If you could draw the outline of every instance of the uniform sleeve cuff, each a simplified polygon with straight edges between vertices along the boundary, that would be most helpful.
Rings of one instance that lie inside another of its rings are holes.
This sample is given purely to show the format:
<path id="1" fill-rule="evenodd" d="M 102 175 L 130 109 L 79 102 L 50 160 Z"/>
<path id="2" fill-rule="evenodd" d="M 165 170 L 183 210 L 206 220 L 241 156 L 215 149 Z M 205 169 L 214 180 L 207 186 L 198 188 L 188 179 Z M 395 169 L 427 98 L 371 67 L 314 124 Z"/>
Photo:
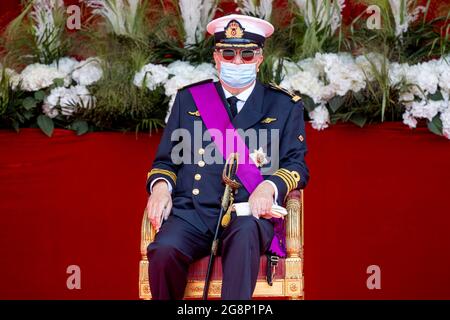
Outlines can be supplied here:
<path id="1" fill-rule="evenodd" d="M 153 186 L 157 181 L 158 181 L 162 180 L 166 182 L 167 183 L 169 192 L 172 193 L 173 188 L 172 187 L 172 186 L 167 179 L 163 178 L 156 178 L 156 179 L 152 181 L 149 188 L 151 194 Z"/>
<path id="2" fill-rule="evenodd" d="M 278 205 L 278 200 L 277 202 L 278 196 L 278 189 L 275 183 L 269 180 L 266 180 L 261 183 L 263 183 L 267 182 L 267 183 L 271 184 L 274 189 L 274 204 L 277 205 Z"/>

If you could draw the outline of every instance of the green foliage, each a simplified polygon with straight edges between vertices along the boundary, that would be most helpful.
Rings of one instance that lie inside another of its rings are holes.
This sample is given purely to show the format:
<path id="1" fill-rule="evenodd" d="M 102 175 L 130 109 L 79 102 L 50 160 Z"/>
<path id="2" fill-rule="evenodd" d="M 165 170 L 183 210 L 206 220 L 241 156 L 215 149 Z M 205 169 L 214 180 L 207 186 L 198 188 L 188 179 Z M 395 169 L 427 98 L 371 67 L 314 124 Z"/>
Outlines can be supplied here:
<path id="1" fill-rule="evenodd" d="M 53 27 L 45 27 L 40 33 L 36 32 L 35 23 L 31 16 L 33 9 L 33 1 L 29 0 L 25 2 L 23 10 L 20 15 L 13 20 L 8 26 L 2 35 L 2 40 L 1 44 L 6 50 L 5 60 L 8 65 L 12 67 L 17 67 L 24 64 L 39 63 L 48 64 L 66 55 L 71 47 L 71 39 L 65 29 L 66 19 L 65 7 L 56 8 L 52 11 L 53 23 Z"/>
<path id="2" fill-rule="evenodd" d="M 378 29 L 368 29 L 366 25 L 365 13 L 360 14 L 352 23 L 350 27 L 350 34 L 344 39 L 344 46 L 348 51 L 361 53 L 368 52 L 378 52 L 386 55 L 388 60 L 403 63 L 415 64 L 431 58 L 443 56 L 449 53 L 449 36 L 450 26 L 448 25 L 450 16 L 450 11 L 446 16 L 438 17 L 430 21 L 426 21 L 429 5 L 431 0 L 428 0 L 423 15 L 416 21 L 410 24 L 407 31 L 399 35 L 396 35 L 395 21 L 390 8 L 388 0 L 373 0 L 369 4 L 377 4 L 380 10 L 382 26 Z M 414 8 L 418 2 L 416 0 L 413 6 Z M 436 26 L 442 24 L 441 29 Z"/>
<path id="3" fill-rule="evenodd" d="M 84 110 L 80 115 L 83 119 L 92 123 L 97 127 L 108 129 L 112 129 L 117 128 L 121 129 L 136 128 L 142 119 L 164 119 L 168 106 L 168 100 L 165 96 L 162 87 L 152 91 L 145 88 L 136 87 L 133 83 L 135 73 L 147 62 L 148 48 L 140 42 L 123 36 L 110 35 L 97 50 L 102 61 L 103 73 L 103 78 L 90 87 L 91 92 L 96 98 L 97 102 L 95 108 Z"/>
<path id="4" fill-rule="evenodd" d="M 18 132 L 21 127 L 31 126 L 35 123 L 36 119 L 40 112 L 39 108 L 37 106 L 41 101 L 41 100 L 28 96 L 24 92 L 13 90 L 10 84 L 10 79 L 5 69 L 2 69 L 0 84 L 0 128 L 12 128 Z"/>

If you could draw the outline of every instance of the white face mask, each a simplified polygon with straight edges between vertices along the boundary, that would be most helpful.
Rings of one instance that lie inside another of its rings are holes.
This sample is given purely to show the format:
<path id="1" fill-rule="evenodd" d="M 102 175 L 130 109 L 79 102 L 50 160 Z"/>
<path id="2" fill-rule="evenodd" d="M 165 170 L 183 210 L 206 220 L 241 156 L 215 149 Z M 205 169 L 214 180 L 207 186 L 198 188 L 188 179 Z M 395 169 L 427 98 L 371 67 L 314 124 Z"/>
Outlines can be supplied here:
<path id="1" fill-rule="evenodd" d="M 236 88 L 241 88 L 246 86 L 252 83 L 256 78 L 257 73 L 256 68 L 256 63 L 246 64 L 236 64 L 224 62 L 221 62 L 220 73 L 220 79 L 226 84 L 231 87 Z"/>

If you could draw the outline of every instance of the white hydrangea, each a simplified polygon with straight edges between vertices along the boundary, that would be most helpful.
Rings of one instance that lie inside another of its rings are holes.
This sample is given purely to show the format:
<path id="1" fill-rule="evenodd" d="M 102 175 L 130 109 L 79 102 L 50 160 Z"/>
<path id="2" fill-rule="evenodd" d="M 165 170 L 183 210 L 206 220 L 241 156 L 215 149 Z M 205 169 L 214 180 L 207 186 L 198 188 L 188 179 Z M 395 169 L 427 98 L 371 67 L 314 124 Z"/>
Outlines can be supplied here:
<path id="1" fill-rule="evenodd" d="M 402 115 L 403 119 L 403 123 L 411 128 L 416 128 L 417 124 L 417 120 L 414 117 L 410 111 L 407 111 Z"/>
<path id="2" fill-rule="evenodd" d="M 43 110 L 44 113 L 51 118 L 53 118 L 59 115 L 70 116 L 80 107 L 86 108 L 95 106 L 95 97 L 92 96 L 89 91 L 86 87 L 81 85 L 73 86 L 68 88 L 62 87 L 58 87 L 51 90 L 50 94 L 44 99 Z"/>
<path id="3" fill-rule="evenodd" d="M 429 94 L 435 94 L 438 87 L 439 81 L 439 74 L 433 63 L 418 63 L 420 64 L 410 66 L 406 71 L 405 80 L 408 84 L 417 86 L 423 91 L 425 96 Z"/>
<path id="4" fill-rule="evenodd" d="M 75 67 L 72 73 L 72 77 L 75 82 L 79 85 L 84 86 L 88 86 L 96 82 L 101 79 L 103 75 L 103 71 L 101 65 L 101 60 L 98 58 L 92 57 L 78 63 Z"/>
<path id="5" fill-rule="evenodd" d="M 212 64 L 204 63 L 197 66 L 190 65 L 189 62 L 177 61 L 168 65 L 167 69 L 172 77 L 164 84 L 165 94 L 171 98 L 169 105 L 169 110 L 166 118 L 166 122 L 170 114 L 173 103 L 178 89 L 187 85 L 198 82 L 203 80 L 210 79 L 217 80 L 217 72 L 215 68 Z"/>
<path id="6" fill-rule="evenodd" d="M 70 75 L 79 62 L 76 59 L 68 57 L 63 57 L 56 61 L 52 62 L 49 66 L 57 69 L 61 72 L 67 75 Z"/>
<path id="7" fill-rule="evenodd" d="M 357 65 L 350 54 L 326 54 L 316 53 L 315 59 L 318 64 L 322 66 L 327 78 L 329 85 L 336 95 L 342 96 L 346 95 L 348 91 L 358 92 L 366 87 L 366 81 L 364 73 Z"/>
<path id="8" fill-rule="evenodd" d="M 443 134 L 446 138 L 450 139 L 450 106 L 448 106 L 445 111 L 440 114 L 440 120 L 442 121 L 443 129 Z"/>
<path id="9" fill-rule="evenodd" d="M 321 103 L 327 100 L 332 94 L 329 87 L 328 88 L 324 86 L 323 82 L 321 82 L 317 76 L 313 74 L 309 71 L 300 71 L 290 77 L 285 77 L 280 84 L 280 86 L 288 90 L 293 91 L 297 91 L 310 97 L 316 103 Z"/>
<path id="10" fill-rule="evenodd" d="M 46 88 L 52 85 L 55 79 L 64 79 L 64 85 L 66 86 L 70 84 L 71 79 L 63 72 L 52 66 L 36 63 L 27 66 L 20 74 L 21 88 L 22 90 L 31 92 Z"/>
<path id="11" fill-rule="evenodd" d="M 430 100 L 428 101 L 412 102 L 410 110 L 411 114 L 416 118 L 425 118 L 429 120 L 430 122 L 434 118 L 443 107 L 444 101 L 434 101 Z"/>
<path id="12" fill-rule="evenodd" d="M 330 117 L 329 113 L 327 109 L 324 105 L 320 105 L 310 112 L 309 115 L 312 120 L 310 121 L 312 125 L 313 128 L 317 130 L 322 130 L 328 127 L 328 125 L 330 122 Z"/>
<path id="13" fill-rule="evenodd" d="M 436 71 L 438 75 L 439 81 L 439 86 L 441 90 L 448 94 L 450 93 L 450 62 L 448 62 L 450 58 L 448 56 L 447 60 L 441 59 L 437 61 L 435 65 Z"/>
<path id="14" fill-rule="evenodd" d="M 156 65 L 151 63 L 142 67 L 140 71 L 135 75 L 133 82 L 136 86 L 140 87 L 144 85 L 150 90 L 155 90 L 157 86 L 165 84 L 169 77 L 169 73 L 168 68 L 161 65 Z M 144 82 L 145 79 L 145 84 Z"/>
<path id="15" fill-rule="evenodd" d="M 449 98 L 450 94 L 449 90 L 450 82 L 450 67 L 443 57 L 438 60 L 434 60 L 410 66 L 406 64 L 402 64 L 394 63 L 390 65 L 389 75 L 391 87 L 399 87 L 402 89 L 399 94 L 399 102 L 405 106 L 405 111 L 403 115 L 403 123 L 414 129 L 417 124 L 417 119 L 426 119 L 430 122 L 438 114 L 443 122 L 443 130 L 446 138 L 450 129 L 447 120 L 448 120 Z M 443 99 L 439 101 L 435 101 L 429 98 L 429 94 L 434 94 L 439 92 L 442 95 Z M 405 86 L 399 86 L 402 82 Z"/>
<path id="16" fill-rule="evenodd" d="M 281 86 L 289 90 L 293 90 L 298 91 L 312 98 L 315 103 L 326 103 L 334 97 L 346 95 L 349 91 L 358 92 L 366 87 L 366 78 L 364 73 L 349 54 L 324 54 L 318 53 L 314 58 L 310 58 L 294 63 L 288 61 L 284 63 Z"/>

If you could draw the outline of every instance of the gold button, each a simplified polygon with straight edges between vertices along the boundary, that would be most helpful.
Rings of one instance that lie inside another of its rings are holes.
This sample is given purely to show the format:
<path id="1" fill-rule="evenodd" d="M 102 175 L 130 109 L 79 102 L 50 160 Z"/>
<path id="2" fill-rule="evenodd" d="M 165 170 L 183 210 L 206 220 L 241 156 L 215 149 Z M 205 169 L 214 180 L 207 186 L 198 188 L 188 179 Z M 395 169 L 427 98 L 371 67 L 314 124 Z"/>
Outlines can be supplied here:
<path id="1" fill-rule="evenodd" d="M 205 162 L 202 160 L 201 159 L 198 163 L 198 164 L 200 167 L 204 167 L 205 166 Z"/>
<path id="2" fill-rule="evenodd" d="M 202 155 L 206 152 L 205 151 L 203 148 L 200 148 L 198 151 L 199 154 Z"/>
<path id="3" fill-rule="evenodd" d="M 199 189 L 193 189 L 192 192 L 194 195 L 198 195 L 199 193 Z"/>
<path id="4" fill-rule="evenodd" d="M 199 181 L 201 178 L 201 174 L 195 174 L 194 179 L 195 177 L 195 180 Z"/>

